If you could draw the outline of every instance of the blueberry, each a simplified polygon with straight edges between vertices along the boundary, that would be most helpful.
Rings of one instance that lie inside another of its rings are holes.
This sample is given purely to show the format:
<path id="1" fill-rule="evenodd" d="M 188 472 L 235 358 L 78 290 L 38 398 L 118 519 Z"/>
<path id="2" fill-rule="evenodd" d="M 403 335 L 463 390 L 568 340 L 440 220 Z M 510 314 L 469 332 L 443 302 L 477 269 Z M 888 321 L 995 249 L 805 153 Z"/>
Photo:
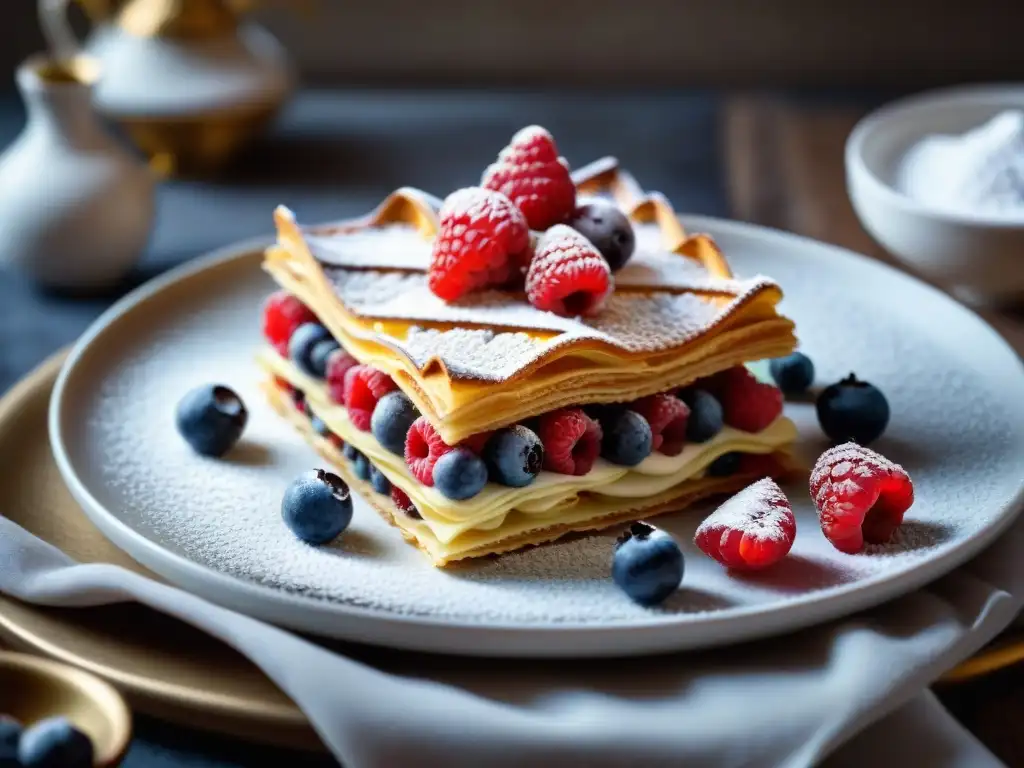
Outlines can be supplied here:
<path id="1" fill-rule="evenodd" d="M 710 440 L 720 433 L 724 425 L 723 410 L 718 400 L 710 393 L 705 390 L 693 388 L 681 393 L 681 397 L 690 409 L 690 415 L 687 423 L 686 436 L 687 442 L 698 443 L 703 443 Z"/>
<path id="2" fill-rule="evenodd" d="M 89 737 L 73 725 L 64 717 L 51 717 L 38 722 L 24 731 L 19 742 L 18 755 L 22 768 L 92 768 L 94 755 L 94 747 Z"/>
<path id="3" fill-rule="evenodd" d="M 439 458 L 434 466 L 432 474 L 435 488 L 446 497 L 455 500 L 463 500 L 471 498 L 480 492 L 486 484 L 488 477 L 487 469 L 483 461 L 470 450 L 463 448 L 455 448 Z"/>
<path id="4" fill-rule="evenodd" d="M 586 237 L 604 257 L 613 272 L 619 270 L 629 261 L 635 250 L 635 234 L 627 216 L 615 204 L 601 200 L 594 200 L 578 207 L 568 222 L 569 226 Z"/>
<path id="5" fill-rule="evenodd" d="M 410 427 L 420 414 L 407 395 L 400 391 L 394 391 L 386 394 L 379 399 L 374 409 L 371 419 L 371 430 L 374 436 L 383 447 L 396 455 L 404 456 L 406 438 Z"/>
<path id="6" fill-rule="evenodd" d="M 21 724 L 10 716 L 0 715 L 0 768 L 20 768 L 18 757 L 18 745 L 22 730 Z"/>
<path id="7" fill-rule="evenodd" d="M 339 476 L 321 469 L 316 469 L 305 473 L 295 479 L 286 491 L 282 500 L 281 510 L 285 522 L 296 536 L 307 543 L 317 545 L 329 542 L 338 536 L 350 523 L 353 511 L 351 495 L 348 487 Z"/>
<path id="8" fill-rule="evenodd" d="M 601 455 L 610 462 L 623 466 L 636 466 L 651 453 L 653 437 L 649 424 L 640 414 L 630 410 L 623 410 L 613 418 L 602 423 L 603 435 Z"/>
<path id="9" fill-rule="evenodd" d="M 729 452 L 718 457 L 708 465 L 707 470 L 708 477 L 727 477 L 736 473 L 739 468 L 742 454 L 739 452 Z"/>
<path id="10" fill-rule="evenodd" d="M 881 391 L 871 384 L 857 379 L 852 372 L 848 377 L 828 387 L 818 396 L 816 407 L 818 419 L 825 434 L 835 443 L 852 441 L 865 446 L 880 437 L 886 429 L 890 416 L 889 404 Z"/>
<path id="11" fill-rule="evenodd" d="M 345 443 L 342 449 L 342 454 L 345 459 L 351 462 L 355 460 L 360 454 L 358 450 L 350 443 Z"/>
<path id="12" fill-rule="evenodd" d="M 179 432 L 189 445 L 198 453 L 206 456 L 219 457 L 225 454 L 239 439 L 247 423 L 248 412 L 240 397 L 232 390 L 224 385 L 201 385 L 190 391 L 179 401 L 176 412 L 176 425 Z"/>
<path id="13" fill-rule="evenodd" d="M 674 538 L 666 532 L 644 523 L 636 522 L 631 525 L 629 530 L 618 539 L 613 557 L 612 574 L 614 582 L 633 600 L 641 605 L 651 606 L 661 603 L 678 588 L 683 576 L 684 564 L 682 552 Z"/>
<path id="14" fill-rule="evenodd" d="M 780 390 L 785 394 L 799 394 L 805 392 L 813 382 L 815 373 L 813 363 L 807 356 L 800 352 L 795 352 L 785 357 L 772 359 L 769 364 L 770 373 Z"/>
<path id="15" fill-rule="evenodd" d="M 331 434 L 330 428 L 328 426 L 320 417 L 313 415 L 311 419 L 311 425 L 314 431 L 320 436 L 327 437 Z"/>
<path id="16" fill-rule="evenodd" d="M 373 488 L 376 492 L 387 495 L 391 493 L 391 484 L 387 477 L 374 466 L 370 465 L 370 481 Z"/>
<path id="17" fill-rule="evenodd" d="M 328 340 L 332 340 L 330 332 L 323 326 L 317 323 L 309 322 L 301 325 L 294 331 L 289 341 L 288 348 L 289 357 L 301 371 L 311 376 L 319 376 L 312 365 L 312 354 L 315 347 L 320 343 Z"/>
<path id="18" fill-rule="evenodd" d="M 544 452 L 540 438 L 531 430 L 521 425 L 515 425 L 507 429 L 500 430 L 488 440 L 483 452 L 483 457 L 488 469 L 490 478 L 496 482 L 509 487 L 523 487 L 531 484 L 541 470 L 543 464 Z"/>
<path id="19" fill-rule="evenodd" d="M 353 461 L 352 466 L 354 474 L 360 479 L 368 482 L 371 478 L 371 473 L 372 465 L 365 455 L 357 452 L 357 455 Z"/>
<path id="20" fill-rule="evenodd" d="M 310 371 L 318 378 L 324 378 L 326 375 L 328 360 L 331 354 L 340 349 L 340 346 L 336 340 L 330 338 L 318 342 L 314 344 L 309 353 L 308 359 Z"/>

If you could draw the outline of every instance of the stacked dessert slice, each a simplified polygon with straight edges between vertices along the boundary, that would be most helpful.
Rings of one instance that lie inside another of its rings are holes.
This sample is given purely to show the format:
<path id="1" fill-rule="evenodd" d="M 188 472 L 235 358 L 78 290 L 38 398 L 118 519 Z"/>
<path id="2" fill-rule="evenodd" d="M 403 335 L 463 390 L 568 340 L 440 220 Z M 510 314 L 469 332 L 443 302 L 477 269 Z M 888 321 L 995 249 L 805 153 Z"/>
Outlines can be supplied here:
<path id="1" fill-rule="evenodd" d="M 275 212 L 279 240 L 266 252 L 265 267 L 282 289 L 265 304 L 263 326 L 268 343 L 260 354 L 270 400 L 363 497 L 438 565 L 554 540 L 570 532 L 594 530 L 680 508 L 709 495 L 737 490 L 756 478 L 783 473 L 796 430 L 782 414 L 781 393 L 751 376 L 743 363 L 788 354 L 794 347 L 793 324 L 775 311 L 782 292 L 769 278 L 737 279 L 710 237 L 685 234 L 667 200 L 647 194 L 611 159 L 579 170 L 558 189 L 532 181 L 529 199 L 489 170 L 483 188 L 457 191 L 444 204 L 417 189 L 398 189 L 367 217 L 332 226 L 302 229 L 284 207 Z M 612 237 L 620 251 L 601 257 L 592 225 L 606 223 L 603 213 L 575 230 L 564 225 L 587 197 L 604 213 L 619 211 L 628 233 Z M 566 212 L 543 197 L 565 196 L 564 184 L 574 185 Z"/>

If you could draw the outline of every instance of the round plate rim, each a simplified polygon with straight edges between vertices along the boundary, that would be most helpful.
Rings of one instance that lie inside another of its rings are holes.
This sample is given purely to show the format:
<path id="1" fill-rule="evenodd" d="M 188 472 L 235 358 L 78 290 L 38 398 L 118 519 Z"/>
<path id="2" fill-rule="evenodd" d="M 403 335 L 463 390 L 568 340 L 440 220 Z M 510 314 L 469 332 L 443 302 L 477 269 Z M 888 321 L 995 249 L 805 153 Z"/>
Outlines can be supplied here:
<path id="1" fill-rule="evenodd" d="M 894 575 L 883 573 L 831 589 L 805 601 L 775 609 L 753 606 L 726 609 L 712 617 L 621 621 L 610 627 L 591 623 L 486 623 L 413 615 L 393 614 L 289 593 L 233 577 L 171 552 L 121 521 L 92 495 L 76 471 L 66 447 L 62 425 L 64 393 L 79 361 L 112 324 L 169 286 L 228 263 L 256 257 L 274 238 L 263 236 L 225 246 L 172 269 L 129 292 L 100 315 L 73 346 L 57 378 L 50 401 L 48 426 L 55 462 L 73 497 L 101 532 L 136 561 L 175 584 L 225 606 L 257 618 L 321 636 L 403 650 L 491 657 L 548 658 L 633 656 L 722 646 L 794 631 L 873 607 L 932 582 L 978 554 L 1015 520 L 1024 505 L 1024 481 L 996 519 L 949 550 Z M 977 314 L 932 286 L 890 266 L 841 247 L 759 225 L 710 217 L 683 215 L 679 220 L 688 231 L 730 233 L 831 251 L 830 256 L 855 261 L 945 303 L 1012 358 L 1017 356 L 1003 338 Z M 1024 380 L 1024 363 L 1018 359 L 1018 373 Z"/>

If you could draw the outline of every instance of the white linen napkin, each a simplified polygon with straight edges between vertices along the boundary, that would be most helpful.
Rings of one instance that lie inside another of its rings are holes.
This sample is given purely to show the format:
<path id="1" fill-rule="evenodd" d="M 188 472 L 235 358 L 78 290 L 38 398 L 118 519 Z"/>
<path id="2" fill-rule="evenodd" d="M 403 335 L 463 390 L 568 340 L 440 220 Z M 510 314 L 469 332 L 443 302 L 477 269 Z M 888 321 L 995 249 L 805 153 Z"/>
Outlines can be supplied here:
<path id="1" fill-rule="evenodd" d="M 542 662 L 471 659 L 382 652 L 371 664 L 347 658 L 289 633 L 113 565 L 79 564 L 10 521 L 0 517 L 0 592 L 39 605 L 80 607 L 134 600 L 207 631 L 247 656 L 302 708 L 329 749 L 348 768 L 558 765 L 603 767 L 628 766 L 802 767 L 822 763 L 835 768 L 856 765 L 1000 766 L 999 762 L 957 725 L 925 689 L 930 682 L 981 647 L 1011 622 L 1024 601 L 1024 521 L 1018 521 L 982 556 L 928 587 L 860 615 L 779 638 L 706 652 L 627 660 Z"/>

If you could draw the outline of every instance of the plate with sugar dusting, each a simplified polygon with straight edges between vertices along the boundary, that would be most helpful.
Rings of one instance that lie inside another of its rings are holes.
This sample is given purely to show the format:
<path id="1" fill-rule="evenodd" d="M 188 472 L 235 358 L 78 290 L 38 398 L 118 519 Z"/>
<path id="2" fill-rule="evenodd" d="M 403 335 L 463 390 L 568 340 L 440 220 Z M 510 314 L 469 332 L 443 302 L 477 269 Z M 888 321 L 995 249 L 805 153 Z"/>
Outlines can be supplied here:
<path id="1" fill-rule="evenodd" d="M 257 361 L 260 304 L 275 286 L 260 268 L 264 243 L 238 245 L 187 265 L 133 292 L 104 314 L 74 348 L 56 386 L 50 413 L 51 438 L 58 465 L 73 494 L 102 533 L 142 564 L 181 587 L 250 615 L 314 634 L 396 648 L 488 656 L 550 657 L 623 656 L 717 646 L 796 630 L 869 607 L 928 583 L 978 553 L 1010 524 L 1019 510 L 1024 472 L 1024 371 L 1018 357 L 976 316 L 935 290 L 880 264 L 840 249 L 759 227 L 699 217 L 681 217 L 686 230 L 711 234 L 740 280 L 766 272 L 784 289 L 780 311 L 796 323 L 802 349 L 814 358 L 819 386 L 855 372 L 884 390 L 893 411 L 887 431 L 872 447 L 904 467 L 913 479 L 916 499 L 892 541 L 846 555 L 823 537 L 805 474 L 784 486 L 798 526 L 790 555 L 767 571 L 745 574 L 728 571 L 692 544 L 697 525 L 716 507 L 713 502 L 655 519 L 681 543 L 686 568 L 679 589 L 655 609 L 633 603 L 611 580 L 611 560 L 618 530 L 564 539 L 539 547 L 437 569 L 358 498 L 350 527 L 333 544 L 315 549 L 298 541 L 281 521 L 281 498 L 292 478 L 324 463 L 262 397 Z M 243 440 L 221 460 L 195 455 L 175 431 L 174 406 L 186 391 L 207 381 L 227 384 L 241 395 L 250 412 Z M 811 462 L 828 447 L 810 402 L 792 402 L 785 411 L 801 433 L 796 449 Z"/>

